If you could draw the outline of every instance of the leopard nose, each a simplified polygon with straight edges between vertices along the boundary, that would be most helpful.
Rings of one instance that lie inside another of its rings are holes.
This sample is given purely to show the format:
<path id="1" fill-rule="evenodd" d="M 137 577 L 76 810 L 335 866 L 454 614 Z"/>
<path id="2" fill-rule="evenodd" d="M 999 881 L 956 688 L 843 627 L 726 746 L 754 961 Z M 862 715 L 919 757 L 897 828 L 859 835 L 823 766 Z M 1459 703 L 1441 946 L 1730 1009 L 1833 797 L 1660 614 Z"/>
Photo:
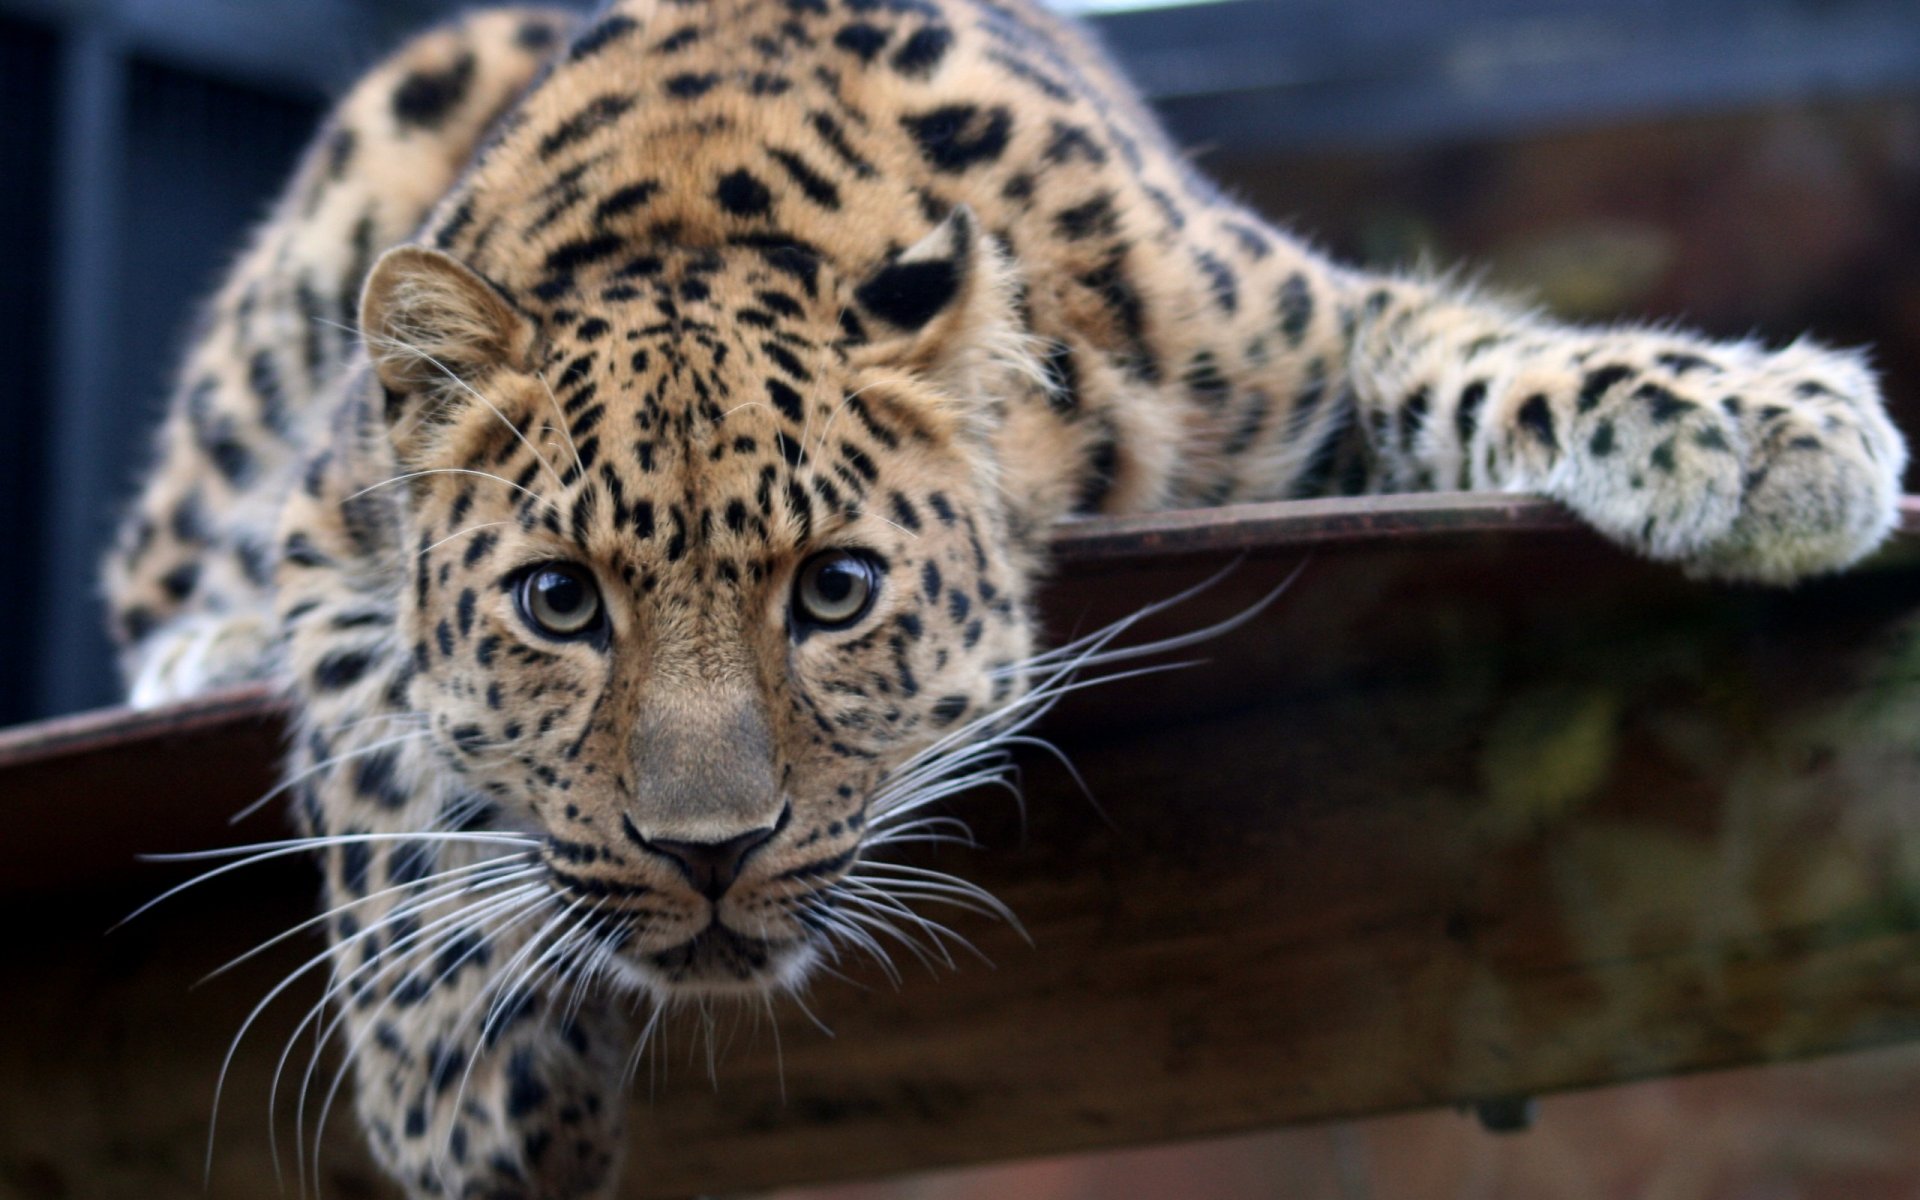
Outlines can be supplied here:
<path id="1" fill-rule="evenodd" d="M 711 900 L 718 901 L 737 879 L 748 857 L 775 835 L 780 825 L 774 824 L 753 829 L 722 841 L 706 842 L 654 839 L 647 841 L 648 848 L 675 861 L 693 888 Z"/>

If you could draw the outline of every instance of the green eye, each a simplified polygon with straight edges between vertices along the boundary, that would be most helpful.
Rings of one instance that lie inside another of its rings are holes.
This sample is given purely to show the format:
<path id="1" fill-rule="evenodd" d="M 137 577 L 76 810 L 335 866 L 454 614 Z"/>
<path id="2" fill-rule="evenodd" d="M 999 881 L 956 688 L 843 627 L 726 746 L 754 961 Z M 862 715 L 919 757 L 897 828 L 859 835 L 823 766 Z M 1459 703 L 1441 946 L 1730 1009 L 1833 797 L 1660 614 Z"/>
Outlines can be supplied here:
<path id="1" fill-rule="evenodd" d="M 796 631 L 845 628 L 866 614 L 879 590 L 880 569 L 869 556 L 854 551 L 836 550 L 815 555 L 803 564 L 795 582 L 793 605 Z"/>
<path id="2" fill-rule="evenodd" d="M 526 572 L 517 590 L 518 606 L 523 618 L 540 632 L 556 638 L 578 637 L 599 627 L 603 621 L 603 607 L 596 583 L 585 568 L 572 564 L 557 563 L 538 566 Z"/>

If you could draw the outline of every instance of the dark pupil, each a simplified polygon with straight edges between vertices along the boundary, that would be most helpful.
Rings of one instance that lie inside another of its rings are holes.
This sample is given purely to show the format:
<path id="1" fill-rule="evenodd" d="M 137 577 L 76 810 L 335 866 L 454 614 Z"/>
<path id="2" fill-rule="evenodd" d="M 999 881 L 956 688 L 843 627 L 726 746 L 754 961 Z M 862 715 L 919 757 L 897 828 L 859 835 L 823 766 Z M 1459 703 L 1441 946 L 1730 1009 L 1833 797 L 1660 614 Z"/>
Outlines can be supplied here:
<path id="1" fill-rule="evenodd" d="M 542 574 L 536 584 L 544 604 L 556 615 L 566 615 L 574 613 L 583 607 L 586 601 L 585 590 L 578 579 L 563 573 L 550 571 Z"/>
<path id="2" fill-rule="evenodd" d="M 823 565 L 816 578 L 815 589 L 820 599 L 830 606 L 837 606 L 852 596 L 858 584 L 858 570 L 851 562 L 837 561 Z"/>

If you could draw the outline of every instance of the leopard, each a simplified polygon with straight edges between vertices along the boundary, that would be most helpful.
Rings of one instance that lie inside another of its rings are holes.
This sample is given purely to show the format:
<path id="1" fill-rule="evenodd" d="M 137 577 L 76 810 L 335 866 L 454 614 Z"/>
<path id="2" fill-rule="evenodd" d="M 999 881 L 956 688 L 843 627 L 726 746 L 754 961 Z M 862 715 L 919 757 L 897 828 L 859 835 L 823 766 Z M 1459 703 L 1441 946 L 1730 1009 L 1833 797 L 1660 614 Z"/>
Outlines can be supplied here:
<path id="1" fill-rule="evenodd" d="M 287 696 L 292 729 L 282 788 L 301 836 L 259 852 L 313 854 L 324 880 L 315 1036 L 343 1050 L 319 1122 L 346 1085 L 372 1154 L 410 1197 L 606 1197 L 620 1185 L 633 1039 L 676 1006 L 785 997 L 921 903 L 967 893 L 889 862 L 889 847 L 936 834 L 931 801 L 998 776 L 989 752 L 1104 643 L 1044 648 L 1035 607 L 1051 530 L 1083 516 L 1425 490 L 1493 492 L 1551 498 L 1617 545 L 1707 581 L 1784 586 L 1854 565 L 1894 528 L 1906 451 L 1865 354 L 1815 342 L 1714 341 L 1665 324 L 1573 325 L 1445 274 L 1346 267 L 1224 193 L 1190 164 L 1085 29 L 1026 0 L 620 0 L 595 10 L 481 8 L 418 35 L 346 90 L 217 293 L 186 350 L 151 468 L 104 565 L 105 592 L 131 704 L 157 706 L 230 684 L 265 680 Z"/>

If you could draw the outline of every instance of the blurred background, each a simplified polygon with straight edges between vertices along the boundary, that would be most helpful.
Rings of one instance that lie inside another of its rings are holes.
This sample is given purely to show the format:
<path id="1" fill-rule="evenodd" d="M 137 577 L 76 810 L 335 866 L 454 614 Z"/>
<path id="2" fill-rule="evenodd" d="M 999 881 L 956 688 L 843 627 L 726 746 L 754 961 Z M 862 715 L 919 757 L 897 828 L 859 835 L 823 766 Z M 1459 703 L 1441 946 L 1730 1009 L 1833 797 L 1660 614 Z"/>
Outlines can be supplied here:
<path id="1" fill-rule="evenodd" d="M 1906 430 L 1920 426 L 1920 0 L 1224 0 L 1175 6 L 1081 6 L 1207 171 L 1262 210 L 1344 257 L 1375 265 L 1467 263 L 1575 318 L 1672 318 L 1721 336 L 1820 337 L 1873 347 Z M 286 174 L 327 101 L 406 32 L 458 6 L 433 0 L 0 0 L 0 349 L 8 366 L 0 412 L 0 725 L 110 703 L 116 693 L 95 583 L 96 562 L 145 456 L 192 313 Z M 1548 1100 L 1532 1133 L 1496 1138 L 1459 1114 L 1430 1114 L 806 1195 L 868 1200 L 1105 1196 L 1738 1200 L 1920 1200 L 1920 1055 L 1905 1051 Z M 39 1195 L 31 1180 L 0 1178 L 0 1194 Z"/>
<path id="2" fill-rule="evenodd" d="M 1920 286 L 1920 0 L 1227 0 L 1170 6 L 1075 0 L 1207 170 L 1262 209 L 1344 256 L 1381 266 L 1418 260 L 1484 264 L 1494 282 L 1533 291 L 1568 316 L 1669 316 L 1723 335 L 1800 333 L 1877 346 L 1896 395 L 1916 394 Z M 447 0 L 0 0 L 0 341 L 10 373 L 1 394 L 0 507 L 8 511 L 0 564 L 0 724 L 110 703 L 116 695 L 94 579 L 100 551 L 143 460 L 191 314 L 291 166 L 327 100 L 406 32 L 459 6 Z"/>

